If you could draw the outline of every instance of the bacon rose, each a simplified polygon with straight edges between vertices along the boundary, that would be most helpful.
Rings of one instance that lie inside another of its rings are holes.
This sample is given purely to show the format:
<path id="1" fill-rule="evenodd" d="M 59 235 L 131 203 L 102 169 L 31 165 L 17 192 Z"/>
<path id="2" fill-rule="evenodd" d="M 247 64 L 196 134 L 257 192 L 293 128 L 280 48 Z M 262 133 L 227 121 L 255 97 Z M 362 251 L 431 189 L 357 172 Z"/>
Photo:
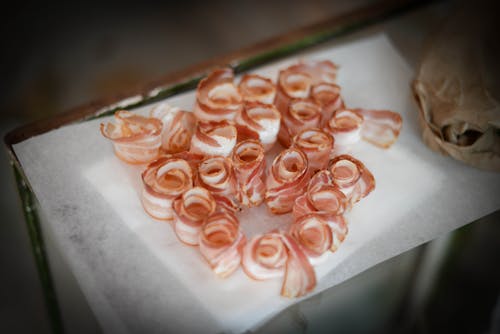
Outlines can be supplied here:
<path id="1" fill-rule="evenodd" d="M 198 120 L 202 122 L 208 122 L 233 121 L 237 113 L 241 111 L 243 101 L 237 88 L 234 84 L 234 76 L 233 71 L 229 68 L 221 68 L 212 72 L 198 84 L 196 95 L 196 101 L 194 109 L 194 113 Z"/>
<path id="2" fill-rule="evenodd" d="M 101 123 L 100 128 L 102 135 L 113 142 L 115 154 L 122 160 L 128 163 L 135 164 L 140 164 L 147 163 L 157 158 L 159 154 L 159 149 L 161 145 L 161 136 L 162 122 L 154 118 L 143 117 L 124 110 L 119 110 L 114 115 L 117 124 L 109 123 L 105 124 Z"/>
<path id="3" fill-rule="evenodd" d="M 229 276 L 239 267 L 241 260 L 242 249 L 246 242 L 246 238 L 240 228 L 239 221 L 232 213 L 225 211 L 221 211 L 209 216 L 201 229 L 199 241 L 200 252 L 210 265 L 213 270 L 219 277 L 224 278 Z"/>
<path id="4" fill-rule="evenodd" d="M 161 220 L 173 220 L 172 202 L 185 191 L 193 187 L 193 177 L 192 170 L 188 162 L 182 159 L 167 157 L 162 157 L 148 165 L 146 169 L 142 172 L 142 179 L 144 188 L 142 194 L 142 201 L 145 211 L 154 218 Z"/>
<path id="5" fill-rule="evenodd" d="M 190 152 L 197 154 L 208 156 L 221 156 L 226 157 L 230 155 L 237 141 L 237 131 L 235 127 L 226 122 L 221 122 L 219 123 L 199 123 L 191 142 Z"/>
<path id="6" fill-rule="evenodd" d="M 269 79 L 259 75 L 253 74 L 245 74 L 242 78 L 239 84 L 238 88 L 241 95 L 244 101 L 255 102 L 260 102 L 266 104 L 272 104 L 274 100 L 276 93 L 276 88 L 273 82 Z"/>

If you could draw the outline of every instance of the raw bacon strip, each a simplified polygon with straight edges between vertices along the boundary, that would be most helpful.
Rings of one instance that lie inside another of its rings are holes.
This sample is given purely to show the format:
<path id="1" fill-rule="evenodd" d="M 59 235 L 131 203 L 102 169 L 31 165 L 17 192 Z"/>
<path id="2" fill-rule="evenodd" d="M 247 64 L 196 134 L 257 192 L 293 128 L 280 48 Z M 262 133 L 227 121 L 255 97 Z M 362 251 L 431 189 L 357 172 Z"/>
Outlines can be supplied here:
<path id="1" fill-rule="evenodd" d="M 192 136 L 194 132 L 196 124 L 196 119 L 193 113 L 182 110 L 176 107 L 172 107 L 164 102 L 151 110 L 151 117 L 161 120 L 163 124 L 162 136 L 162 150 L 166 153 L 177 153 L 189 150 Z"/>
<path id="2" fill-rule="evenodd" d="M 237 131 L 235 127 L 227 122 L 222 122 L 218 123 L 199 123 L 191 142 L 190 152 L 197 154 L 208 156 L 221 156 L 226 157 L 230 155 L 236 143 L 237 137 Z"/>
<path id="3" fill-rule="evenodd" d="M 300 150 L 296 148 L 291 148 L 283 151 L 275 158 L 269 172 L 266 182 L 267 190 L 265 198 L 266 203 L 271 212 L 275 214 L 283 214 L 291 211 L 293 207 L 295 199 L 303 193 L 307 186 L 309 179 L 308 164 L 306 155 Z"/>
<path id="4" fill-rule="evenodd" d="M 233 152 L 232 159 L 234 168 L 239 185 L 239 200 L 243 205 L 249 207 L 261 205 L 265 197 L 266 187 L 264 179 L 265 175 L 265 165 L 264 148 L 260 142 L 253 140 L 247 140 L 237 144 Z"/>
<path id="5" fill-rule="evenodd" d="M 305 129 L 312 128 L 319 128 L 321 121 L 321 108 L 317 103 L 310 99 L 295 99 L 290 102 L 287 111 L 282 114 L 282 120 L 280 130 L 278 135 L 278 139 L 283 146 L 290 147 L 293 136 Z"/>
<path id="6" fill-rule="evenodd" d="M 263 280 L 284 276 L 284 279 L 281 291 L 281 295 L 287 297 L 299 297 L 313 290 L 316 285 L 316 276 L 313 268 L 295 240 L 289 236 L 276 232 L 272 232 L 252 238 L 243 250 L 242 266 L 247 275 L 254 279 Z"/>
<path id="7" fill-rule="evenodd" d="M 340 94 L 340 86 L 335 84 L 325 83 L 319 83 L 321 84 L 314 85 L 311 90 L 311 98 L 315 101 L 321 106 L 322 110 L 322 122 L 321 126 L 324 127 L 328 121 L 332 118 L 334 111 L 341 109 L 345 109 L 344 102 Z"/>
<path id="8" fill-rule="evenodd" d="M 328 253 L 327 251 L 332 248 L 332 232 L 330 227 L 324 218 L 314 213 L 311 213 L 300 218 L 293 223 L 290 228 L 290 234 L 298 243 L 308 258 L 311 265 L 315 265 L 324 261 Z"/>
<path id="9" fill-rule="evenodd" d="M 339 187 L 339 188 L 349 200 L 352 205 L 368 195 L 375 187 L 375 180 L 372 173 L 365 167 L 363 163 L 349 155 L 340 155 L 329 162 L 329 169 L 332 175 L 333 183 Z"/>
<path id="10" fill-rule="evenodd" d="M 307 192 L 296 199 L 293 209 L 293 215 L 296 220 L 307 214 L 314 213 L 326 218 L 343 214 L 347 205 L 347 199 L 343 192 L 337 186 L 333 184 L 331 173 L 327 170 L 321 170 L 314 175 L 311 179 L 308 186 Z"/>
<path id="11" fill-rule="evenodd" d="M 292 146 L 296 147 L 302 150 L 307 155 L 310 171 L 313 172 L 326 168 L 334 146 L 334 141 L 332 136 L 326 132 L 317 128 L 304 129 L 296 135 L 293 140 Z"/>
<path id="12" fill-rule="evenodd" d="M 199 164 L 198 173 L 198 177 L 196 180 L 196 184 L 210 191 L 216 201 L 221 207 L 234 212 L 240 210 L 240 205 L 237 199 L 238 189 L 238 184 L 234 173 L 232 163 L 230 159 L 219 156 L 207 158 Z"/>
<path id="13" fill-rule="evenodd" d="M 260 141 L 266 151 L 269 151 L 273 146 L 276 141 L 280 127 L 281 119 L 281 115 L 273 105 L 267 104 L 263 104 L 259 102 L 246 102 L 244 105 L 244 109 L 236 117 L 236 125 L 238 132 L 238 141 L 249 139 L 255 139 Z"/>
<path id="14" fill-rule="evenodd" d="M 292 99 L 303 98 L 308 98 L 312 84 L 312 79 L 310 75 L 302 71 L 301 68 L 295 65 L 281 71 L 280 72 L 277 85 L 277 91 L 274 103 L 277 109 L 283 114 L 287 112 L 288 106 Z"/>
<path id="15" fill-rule="evenodd" d="M 391 111 L 383 110 L 353 109 L 357 114 L 364 119 L 363 125 L 361 131 L 361 135 L 364 140 L 382 148 L 389 148 L 397 139 L 401 130 L 402 124 L 402 119 L 399 114 Z"/>
<path id="16" fill-rule="evenodd" d="M 116 124 L 110 123 L 105 124 L 101 123 L 100 128 L 102 135 L 113 142 L 115 154 L 122 160 L 128 163 L 135 164 L 140 164 L 147 163 L 157 158 L 159 154 L 159 149 L 161 145 L 161 136 L 162 122 L 154 118 L 143 117 L 124 110 L 120 110 L 115 113 Z"/>
<path id="17" fill-rule="evenodd" d="M 161 220 L 173 220 L 172 203 L 176 198 L 189 189 L 193 187 L 193 177 L 192 170 L 188 162 L 182 159 L 167 157 L 162 157 L 149 165 L 142 173 L 142 179 L 144 188 L 142 194 L 142 203 L 145 210 L 151 217 Z"/>
<path id="18" fill-rule="evenodd" d="M 194 109 L 194 113 L 198 120 L 202 122 L 208 122 L 233 121 L 236 115 L 242 108 L 242 99 L 238 90 L 233 83 L 234 79 L 233 71 L 228 68 L 216 69 L 198 84 L 196 96 L 196 101 Z"/>
<path id="19" fill-rule="evenodd" d="M 246 239 L 240 228 L 237 218 L 232 214 L 228 212 L 219 212 L 210 216 L 202 226 L 199 239 L 200 252 L 210 265 L 216 275 L 222 278 L 228 277 L 239 267 L 241 260 L 241 256 Z"/>
<path id="20" fill-rule="evenodd" d="M 245 74 L 242 78 L 238 86 L 240 94 L 244 101 L 256 102 L 260 102 L 266 104 L 272 104 L 275 98 L 276 92 L 276 87 L 274 83 L 268 78 L 259 75 L 251 74 Z"/>
<path id="21" fill-rule="evenodd" d="M 175 200 L 172 205 L 174 213 L 174 229 L 179 239 L 183 242 L 190 245 L 198 245 L 199 241 L 199 235 L 203 224 L 207 217 L 214 213 L 216 208 L 216 202 L 208 190 L 200 187 L 195 187 L 188 190 L 182 194 L 182 197 Z"/>
<path id="22" fill-rule="evenodd" d="M 337 216 L 329 216 L 326 221 L 332 233 L 332 243 L 330 249 L 331 252 L 335 252 L 339 248 L 340 244 L 344 241 L 346 236 L 348 232 L 348 226 L 343 215 L 339 215 Z"/>
<path id="23" fill-rule="evenodd" d="M 335 143 L 333 154 L 336 155 L 348 153 L 351 150 L 352 146 L 359 142 L 361 138 L 361 131 L 363 123 L 363 117 L 358 113 L 348 109 L 340 109 L 335 111 L 325 127 L 326 130 L 334 137 Z"/>

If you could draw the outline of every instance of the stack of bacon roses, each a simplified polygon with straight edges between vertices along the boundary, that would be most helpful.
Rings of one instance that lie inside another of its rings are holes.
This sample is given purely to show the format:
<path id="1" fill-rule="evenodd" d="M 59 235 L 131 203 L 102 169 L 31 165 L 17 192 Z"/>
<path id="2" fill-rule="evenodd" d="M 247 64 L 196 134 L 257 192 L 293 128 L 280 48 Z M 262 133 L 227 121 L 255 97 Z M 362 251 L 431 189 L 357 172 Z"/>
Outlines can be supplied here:
<path id="1" fill-rule="evenodd" d="M 133 164 L 148 164 L 142 173 L 143 188 L 142 203 L 145 210 L 153 219 L 169 221 L 179 240 L 188 245 L 196 246 L 216 274 L 221 277 L 228 277 L 241 265 L 246 274 L 257 281 L 283 277 L 281 295 L 289 297 L 298 297 L 310 292 L 316 285 L 314 266 L 336 251 L 346 237 L 348 226 L 343 215 L 375 188 L 374 177 L 362 162 L 347 154 L 358 141 L 363 140 L 387 149 L 397 139 L 402 123 L 399 114 L 384 110 L 353 109 L 345 106 L 336 81 L 337 66 L 330 61 L 300 62 L 281 71 L 276 82 L 258 75 L 246 74 L 236 85 L 232 69 L 224 68 L 215 70 L 199 83 L 192 113 L 163 103 L 152 110 L 148 118 L 122 110 L 115 113 L 116 123 L 101 124 L 101 133 L 113 142 L 115 153 L 123 161 Z M 293 213 L 291 228 L 273 230 L 247 240 L 238 220 L 238 212 L 257 206 L 266 203 L 271 214 Z M 266 155 L 276 145 L 283 147 L 270 166 L 266 166 Z"/>

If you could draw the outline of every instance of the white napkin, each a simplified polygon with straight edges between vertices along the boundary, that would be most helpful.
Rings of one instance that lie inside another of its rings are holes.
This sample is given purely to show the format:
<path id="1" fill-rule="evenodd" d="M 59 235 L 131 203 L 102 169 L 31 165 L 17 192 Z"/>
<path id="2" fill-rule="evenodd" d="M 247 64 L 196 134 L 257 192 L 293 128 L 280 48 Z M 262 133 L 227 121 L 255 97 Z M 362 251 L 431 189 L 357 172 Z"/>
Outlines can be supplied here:
<path id="1" fill-rule="evenodd" d="M 242 332 L 257 327 L 297 300 L 279 297 L 281 279 L 259 282 L 249 279 L 240 269 L 228 279 L 217 279 L 196 248 L 180 244 L 169 224 L 155 221 L 145 214 L 140 202 L 140 167 L 126 165 L 114 156 L 111 144 L 100 135 L 99 126 L 103 119 L 64 127 L 15 145 L 15 151 L 47 218 L 47 225 L 54 233 L 90 304 L 103 328 L 108 331 L 150 332 L 175 331 L 194 332 Z M 378 263 L 492 212 L 500 207 L 500 175 L 474 169 L 432 152 L 422 143 L 417 126 L 417 115 L 409 87 L 414 74 L 384 35 L 377 35 L 333 48 L 324 48 L 299 55 L 308 59 L 329 59 L 340 65 L 338 80 L 347 106 L 396 110 L 402 115 L 404 124 L 400 139 L 387 151 L 362 143 L 353 152 L 372 172 L 376 179 L 376 190 L 356 205 L 348 217 L 350 232 L 337 252 L 330 255 L 326 262 L 316 267 L 318 286 L 310 296 L 345 280 Z M 290 215 L 270 216 L 263 206 L 240 214 L 241 223 L 249 236 L 291 222 Z M 275 79 L 279 69 L 297 61 L 298 55 L 254 71 Z M 191 109 L 194 102 L 194 92 L 167 99 L 171 105 Z M 136 110 L 142 113 L 149 112 L 150 106 Z"/>

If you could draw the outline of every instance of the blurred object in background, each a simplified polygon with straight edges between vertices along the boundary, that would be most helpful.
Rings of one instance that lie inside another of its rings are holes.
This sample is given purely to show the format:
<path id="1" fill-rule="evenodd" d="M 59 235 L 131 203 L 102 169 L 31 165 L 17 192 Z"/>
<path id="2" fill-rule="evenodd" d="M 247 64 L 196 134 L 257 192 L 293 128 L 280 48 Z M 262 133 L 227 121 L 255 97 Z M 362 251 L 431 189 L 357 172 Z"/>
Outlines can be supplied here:
<path id="1" fill-rule="evenodd" d="M 500 24 L 498 17 L 500 6 L 496 2 L 480 1 L 462 1 L 451 17 L 433 37 L 432 44 L 425 55 L 414 84 L 414 92 L 420 108 L 420 120 L 424 140 L 429 147 L 475 167 L 500 172 L 500 46 L 498 39 Z"/>

